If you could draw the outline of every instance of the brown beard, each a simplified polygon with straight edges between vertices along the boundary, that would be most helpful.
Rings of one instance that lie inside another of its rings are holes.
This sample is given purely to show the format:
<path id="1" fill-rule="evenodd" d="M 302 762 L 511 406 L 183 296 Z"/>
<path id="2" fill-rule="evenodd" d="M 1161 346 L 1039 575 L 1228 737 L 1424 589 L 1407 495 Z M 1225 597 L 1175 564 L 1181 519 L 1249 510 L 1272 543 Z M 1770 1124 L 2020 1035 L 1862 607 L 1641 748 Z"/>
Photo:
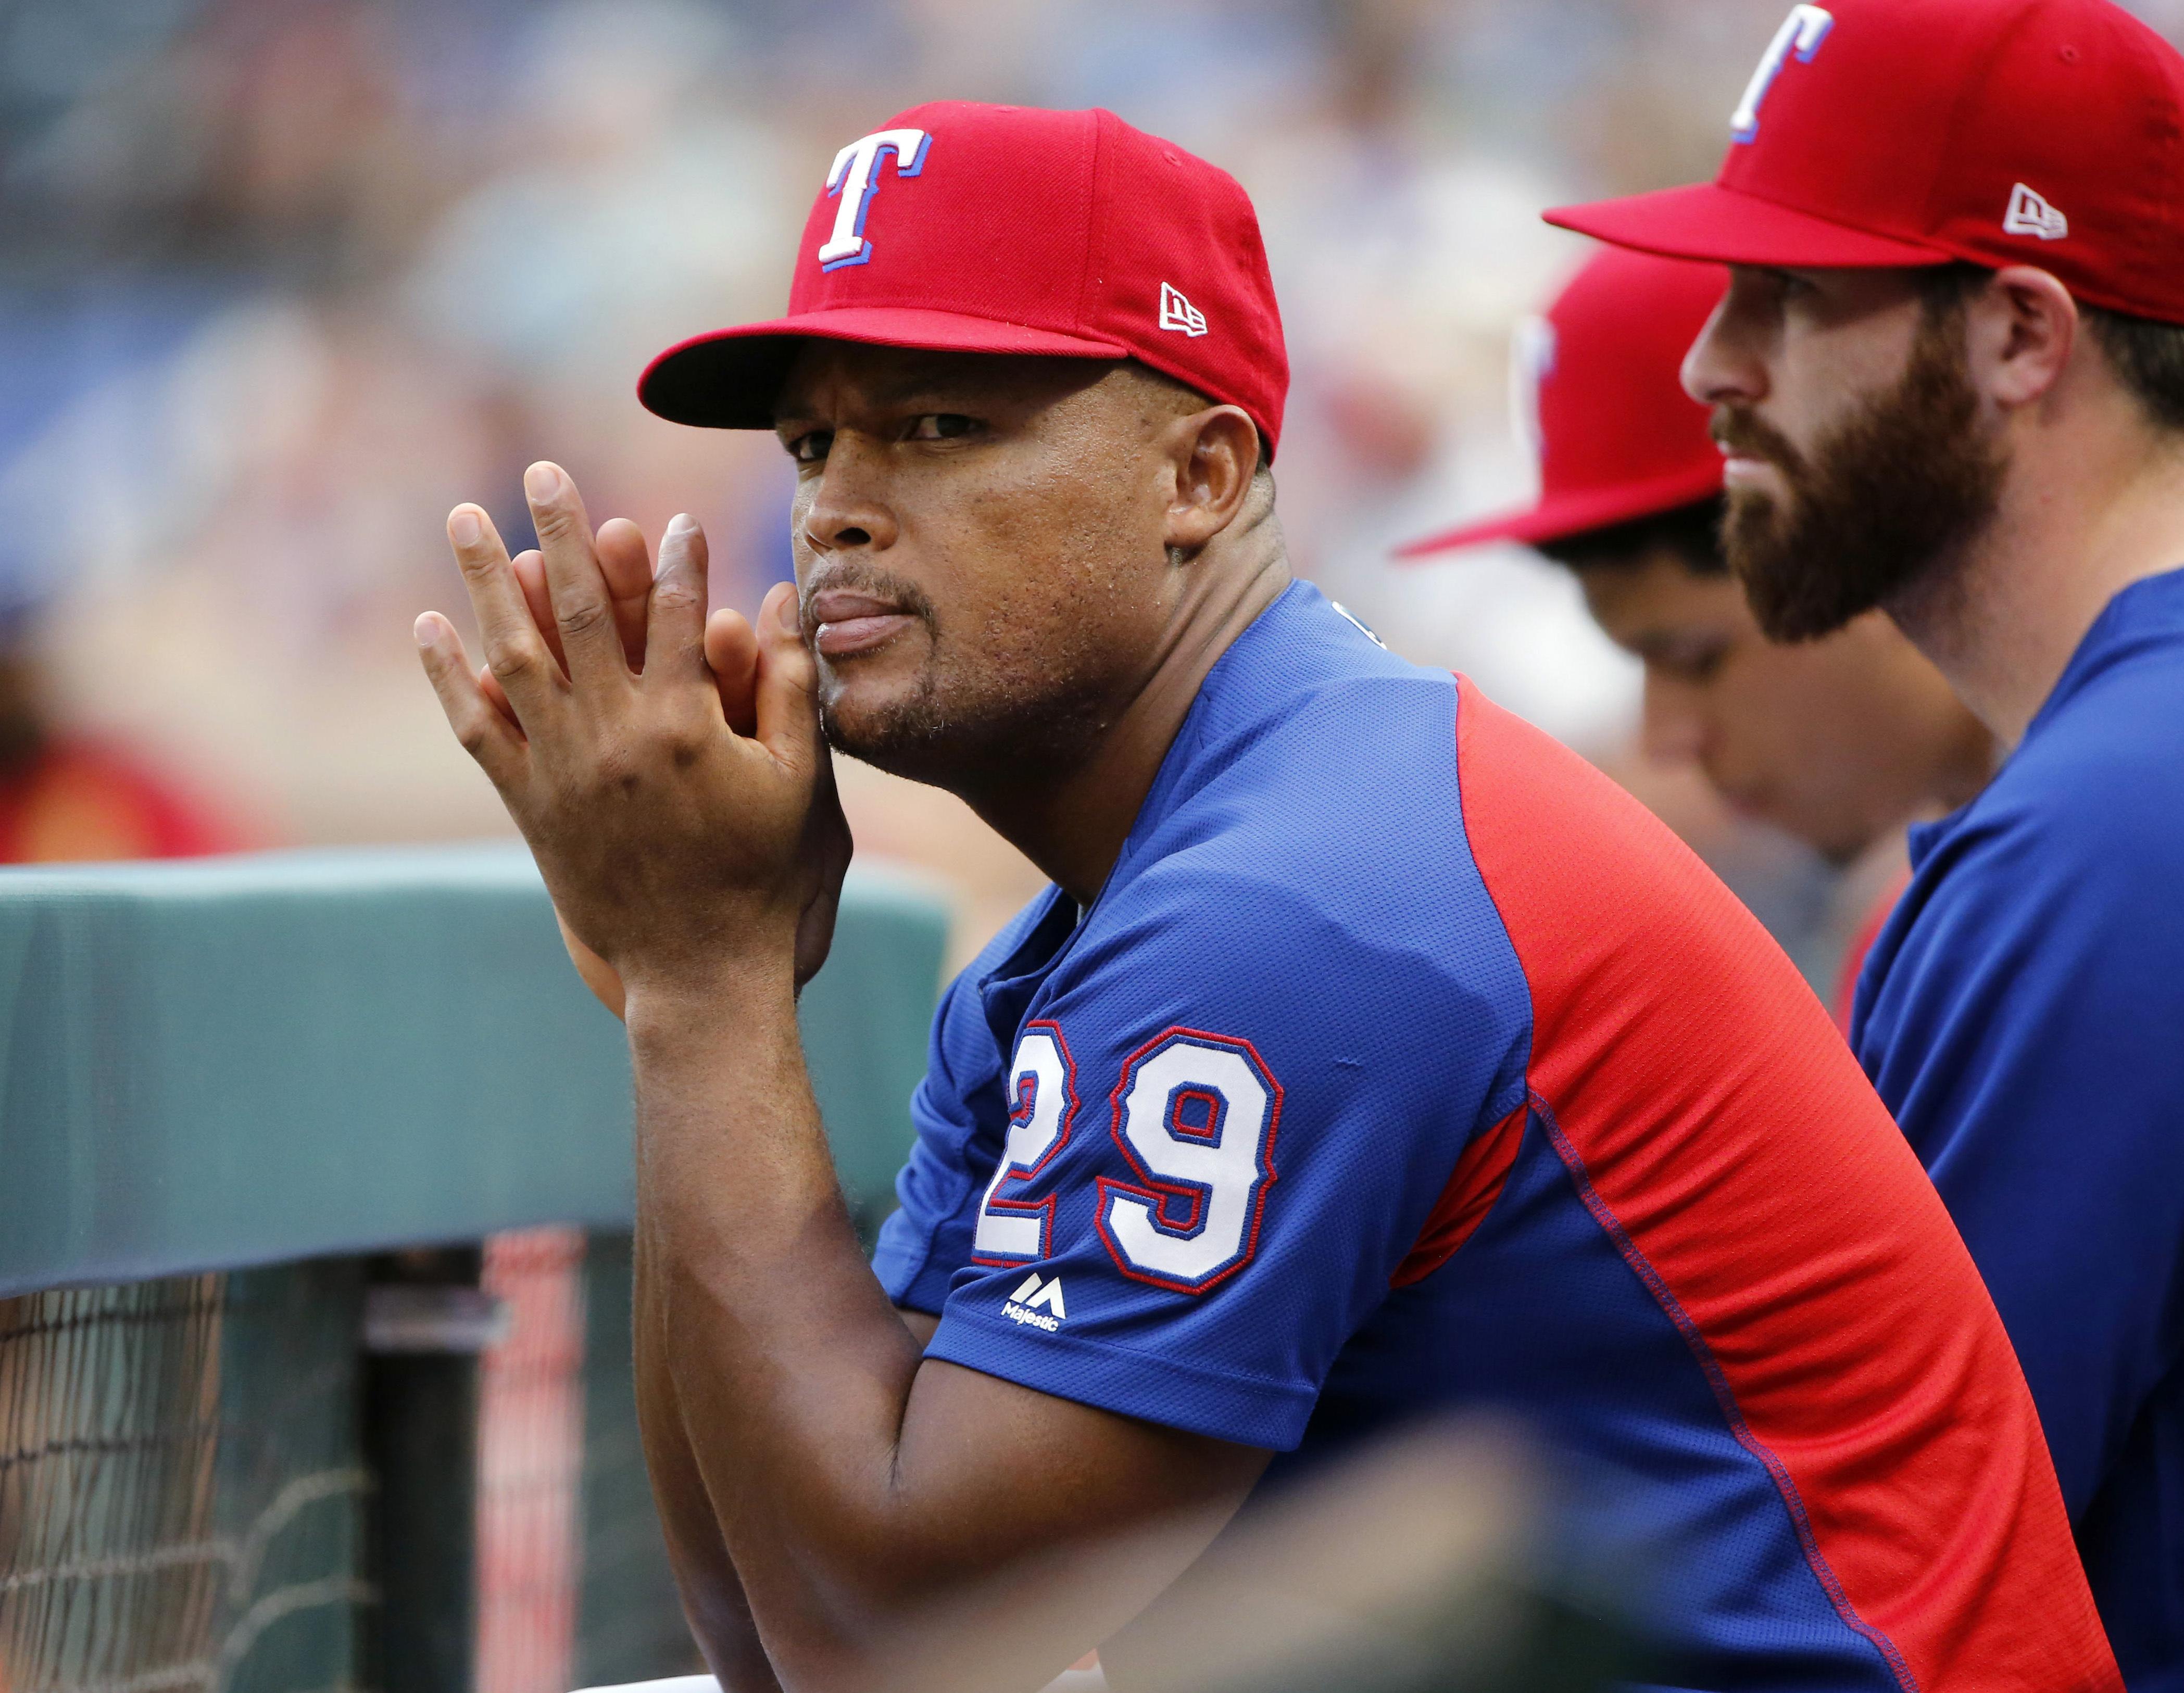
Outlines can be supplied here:
<path id="1" fill-rule="evenodd" d="M 1805 456 L 1769 425 L 1747 411 L 1718 408 L 1713 432 L 1725 448 L 1774 463 L 1790 486 L 1788 502 L 1747 487 L 1730 490 L 1723 528 L 1724 549 L 1764 634 L 1776 642 L 1800 642 L 1830 634 L 1869 610 L 1889 604 L 1940 569 L 1995 515 L 2006 465 L 1977 427 L 1978 400 L 1964 370 L 1961 309 L 1934 308 L 1924 318 L 1903 376 L 1894 387 L 1866 401 Z"/>

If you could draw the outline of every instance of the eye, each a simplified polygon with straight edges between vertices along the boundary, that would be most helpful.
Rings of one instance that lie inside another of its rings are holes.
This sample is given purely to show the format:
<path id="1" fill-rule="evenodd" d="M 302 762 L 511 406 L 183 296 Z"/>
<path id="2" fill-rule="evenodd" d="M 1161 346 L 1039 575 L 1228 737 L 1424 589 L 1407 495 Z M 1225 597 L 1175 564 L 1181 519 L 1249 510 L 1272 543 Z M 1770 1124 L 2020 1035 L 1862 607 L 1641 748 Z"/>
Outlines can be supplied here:
<path id="1" fill-rule="evenodd" d="M 784 443 L 792 459 L 800 465 L 816 465 L 824 463 L 832 443 L 832 431 L 815 430 L 796 436 Z"/>
<path id="2" fill-rule="evenodd" d="M 1677 641 L 1653 645 L 1645 655 L 1649 665 L 1663 677 L 1686 686 L 1703 686 L 1719 676 L 1730 650 L 1726 643 L 1700 641 Z"/>
<path id="3" fill-rule="evenodd" d="M 927 414 L 911 420 L 905 438 L 924 441 L 956 439 L 972 434 L 983 427 L 978 420 L 967 415 L 956 414 Z"/>

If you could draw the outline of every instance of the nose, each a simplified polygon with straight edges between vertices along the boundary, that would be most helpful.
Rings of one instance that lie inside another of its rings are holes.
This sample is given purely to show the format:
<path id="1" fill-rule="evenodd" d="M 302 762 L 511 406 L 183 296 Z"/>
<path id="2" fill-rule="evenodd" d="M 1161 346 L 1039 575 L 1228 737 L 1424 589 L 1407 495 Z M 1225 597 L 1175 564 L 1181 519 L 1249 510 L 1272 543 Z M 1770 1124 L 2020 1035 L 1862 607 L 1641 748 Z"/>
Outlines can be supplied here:
<path id="1" fill-rule="evenodd" d="M 1766 281 L 1754 273 L 1736 270 L 1728 289 L 1685 356 L 1680 373 L 1683 388 L 1692 399 L 1710 407 L 1727 404 L 1747 407 L 1758 404 L 1767 392 L 1763 292 Z"/>
<path id="2" fill-rule="evenodd" d="M 883 550 L 895 543 L 900 530 L 884 494 L 882 467 L 873 452 L 844 431 L 836 435 L 819 476 L 804 484 L 798 527 L 799 537 L 813 554 L 822 557 L 852 549 Z"/>
<path id="3" fill-rule="evenodd" d="M 1650 760 L 1664 765 L 1694 764 L 1701 760 L 1707 738 L 1705 719 L 1694 688 L 1649 666 L 1646 674 L 1642 699 L 1641 748 Z"/>

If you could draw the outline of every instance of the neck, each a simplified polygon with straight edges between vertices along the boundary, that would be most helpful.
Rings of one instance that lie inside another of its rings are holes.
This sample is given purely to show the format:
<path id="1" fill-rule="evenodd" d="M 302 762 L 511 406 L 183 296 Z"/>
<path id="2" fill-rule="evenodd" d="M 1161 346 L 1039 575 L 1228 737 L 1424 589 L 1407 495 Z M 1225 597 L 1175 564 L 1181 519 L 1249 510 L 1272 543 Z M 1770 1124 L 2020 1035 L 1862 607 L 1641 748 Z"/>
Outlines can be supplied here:
<path id="1" fill-rule="evenodd" d="M 1891 601 L 1890 615 L 2006 749 L 2018 743 L 2089 628 L 2114 595 L 2132 582 L 2184 565 L 2184 443 L 2153 434 L 2120 399 L 2117 407 L 2075 407 L 2064 422 L 2030 422 L 2016 447 L 1995 517 L 1953 557 L 1942 561 Z"/>
<path id="2" fill-rule="evenodd" d="M 1008 779 L 957 789 L 974 811 L 1081 905 L 1091 905 L 1112 868 L 1158 771 L 1207 673 L 1223 652 L 1282 592 L 1291 580 L 1278 524 L 1269 519 L 1182 565 L 1184 583 L 1162 640 L 1139 684 L 1082 758 L 1044 780 L 1014 771 Z"/>

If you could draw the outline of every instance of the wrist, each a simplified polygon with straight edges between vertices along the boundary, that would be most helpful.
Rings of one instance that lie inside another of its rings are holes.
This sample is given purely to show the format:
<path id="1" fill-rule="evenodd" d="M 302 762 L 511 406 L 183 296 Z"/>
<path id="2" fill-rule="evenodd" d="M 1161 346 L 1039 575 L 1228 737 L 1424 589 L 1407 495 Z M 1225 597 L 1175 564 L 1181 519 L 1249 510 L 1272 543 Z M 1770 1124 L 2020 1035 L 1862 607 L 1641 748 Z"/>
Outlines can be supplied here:
<path id="1" fill-rule="evenodd" d="M 682 962 L 669 969 L 634 966 L 624 972 L 625 1018 L 633 1045 L 663 1038 L 681 1042 L 694 1033 L 748 1027 L 777 1002 L 794 1015 L 795 996 L 794 938 L 777 948 L 739 949 L 731 955 Z"/>

